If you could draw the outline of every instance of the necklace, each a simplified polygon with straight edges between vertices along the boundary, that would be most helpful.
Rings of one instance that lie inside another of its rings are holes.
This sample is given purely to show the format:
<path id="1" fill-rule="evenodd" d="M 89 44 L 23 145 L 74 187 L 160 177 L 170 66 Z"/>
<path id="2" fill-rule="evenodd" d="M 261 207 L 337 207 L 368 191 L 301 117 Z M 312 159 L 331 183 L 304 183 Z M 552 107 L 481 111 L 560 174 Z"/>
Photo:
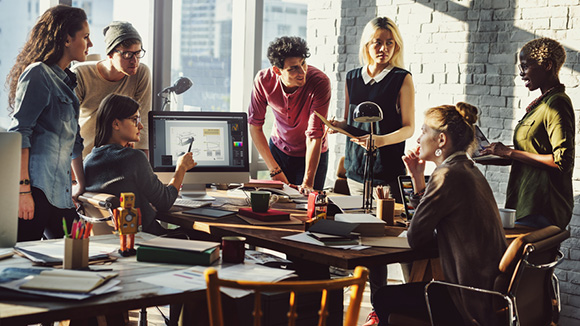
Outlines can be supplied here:
<path id="1" fill-rule="evenodd" d="M 559 92 L 560 88 L 563 91 L 565 87 L 563 84 L 559 84 L 551 88 L 542 94 L 528 105 L 526 109 L 526 113 L 528 113 L 536 107 L 537 107 L 542 100 L 548 95 L 552 92 L 558 90 Z"/>

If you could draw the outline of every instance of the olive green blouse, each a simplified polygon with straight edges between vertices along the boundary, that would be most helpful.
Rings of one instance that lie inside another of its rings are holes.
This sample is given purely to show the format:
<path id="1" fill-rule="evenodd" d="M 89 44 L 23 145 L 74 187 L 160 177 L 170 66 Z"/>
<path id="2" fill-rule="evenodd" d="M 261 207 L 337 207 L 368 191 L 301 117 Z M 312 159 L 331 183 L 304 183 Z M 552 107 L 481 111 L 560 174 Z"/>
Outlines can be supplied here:
<path id="1" fill-rule="evenodd" d="M 547 96 L 534 108 L 528 112 L 516 126 L 513 140 L 515 149 L 538 154 L 552 154 L 558 168 L 538 167 L 513 160 L 507 190 L 506 207 L 516 209 L 516 220 L 532 214 L 540 214 L 548 218 L 554 224 L 564 229 L 570 221 L 574 202 L 573 197 L 572 178 L 575 155 L 575 120 L 572 102 L 563 89 Z"/>

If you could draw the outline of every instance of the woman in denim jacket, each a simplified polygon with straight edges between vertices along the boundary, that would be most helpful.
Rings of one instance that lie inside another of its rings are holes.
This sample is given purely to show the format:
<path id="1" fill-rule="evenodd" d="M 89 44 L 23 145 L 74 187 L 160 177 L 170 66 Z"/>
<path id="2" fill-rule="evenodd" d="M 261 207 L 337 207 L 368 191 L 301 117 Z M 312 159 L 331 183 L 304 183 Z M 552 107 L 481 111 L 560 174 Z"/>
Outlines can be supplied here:
<path id="1" fill-rule="evenodd" d="M 76 85 L 76 76 L 67 68 L 73 60 L 85 61 L 88 50 L 92 45 L 89 35 L 89 28 L 85 12 L 82 9 L 61 5 L 47 9 L 33 28 L 27 41 L 17 58 L 7 78 L 9 89 L 9 105 L 13 112 L 11 125 L 9 131 L 22 133 L 22 150 L 19 211 L 18 241 L 40 240 L 43 234 L 48 238 L 58 238 L 64 236 L 62 218 L 67 221 L 69 229 L 76 214 L 73 199 L 84 191 L 84 175 L 82 167 L 82 140 L 80 136 L 78 123 L 79 111 L 79 102 L 74 92 Z M 77 178 L 78 184 L 72 189 L 71 167 Z"/>

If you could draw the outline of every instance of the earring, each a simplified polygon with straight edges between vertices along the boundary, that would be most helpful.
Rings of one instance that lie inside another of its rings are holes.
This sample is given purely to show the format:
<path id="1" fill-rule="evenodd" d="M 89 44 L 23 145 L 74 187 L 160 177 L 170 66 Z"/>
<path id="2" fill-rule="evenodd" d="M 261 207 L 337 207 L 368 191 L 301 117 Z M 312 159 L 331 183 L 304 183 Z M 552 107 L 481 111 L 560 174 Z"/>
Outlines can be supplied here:
<path id="1" fill-rule="evenodd" d="M 438 157 L 442 155 L 442 150 L 439 148 L 435 150 L 435 153 L 434 153 L 436 157 Z"/>

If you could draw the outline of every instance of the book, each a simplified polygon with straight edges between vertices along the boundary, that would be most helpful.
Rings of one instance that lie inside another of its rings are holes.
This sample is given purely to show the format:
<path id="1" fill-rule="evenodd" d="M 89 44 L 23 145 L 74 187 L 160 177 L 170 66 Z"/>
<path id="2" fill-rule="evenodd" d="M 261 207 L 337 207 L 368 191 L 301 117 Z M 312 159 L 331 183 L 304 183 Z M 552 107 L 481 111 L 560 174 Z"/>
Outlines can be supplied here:
<path id="1" fill-rule="evenodd" d="M 283 221 L 290 220 L 290 214 L 285 212 L 273 209 L 269 209 L 265 212 L 255 212 L 250 208 L 244 207 L 240 207 L 238 213 L 238 214 L 258 220 L 263 221 Z"/>
<path id="2" fill-rule="evenodd" d="M 386 222 L 370 214 L 335 214 L 335 221 L 359 224 L 353 231 L 359 233 L 363 236 L 384 236 Z"/>
<path id="3" fill-rule="evenodd" d="M 219 258 L 219 244 L 214 242 L 191 240 L 175 239 L 162 237 L 158 237 L 139 244 L 137 251 L 137 260 L 144 262 L 156 262 L 195 265 L 202 265 L 209 266 Z"/>
<path id="4" fill-rule="evenodd" d="M 50 269 L 33 276 L 26 282 L 19 287 L 22 289 L 60 292 L 83 293 L 87 293 L 92 291 L 100 286 L 110 279 L 119 275 L 115 272 L 103 272 L 81 271 L 58 269 Z"/>
<path id="5" fill-rule="evenodd" d="M 245 183 L 243 183 L 243 187 L 246 188 L 250 187 L 259 188 L 264 188 L 283 189 L 285 184 L 281 181 L 275 180 L 266 180 L 250 179 L 250 181 Z"/>
<path id="6" fill-rule="evenodd" d="M 317 240 L 322 242 L 326 245 L 330 246 L 335 245 L 355 245 L 359 244 L 359 236 L 355 234 L 347 235 L 349 236 L 333 235 L 321 233 L 318 233 L 307 231 L 307 235 Z"/>
<path id="7" fill-rule="evenodd" d="M 194 251 L 146 246 L 141 245 L 137 249 L 137 261 L 146 262 L 171 263 L 173 264 L 198 265 L 209 266 L 219 259 L 220 255 L 220 251 L 218 246 L 199 252 Z"/>

